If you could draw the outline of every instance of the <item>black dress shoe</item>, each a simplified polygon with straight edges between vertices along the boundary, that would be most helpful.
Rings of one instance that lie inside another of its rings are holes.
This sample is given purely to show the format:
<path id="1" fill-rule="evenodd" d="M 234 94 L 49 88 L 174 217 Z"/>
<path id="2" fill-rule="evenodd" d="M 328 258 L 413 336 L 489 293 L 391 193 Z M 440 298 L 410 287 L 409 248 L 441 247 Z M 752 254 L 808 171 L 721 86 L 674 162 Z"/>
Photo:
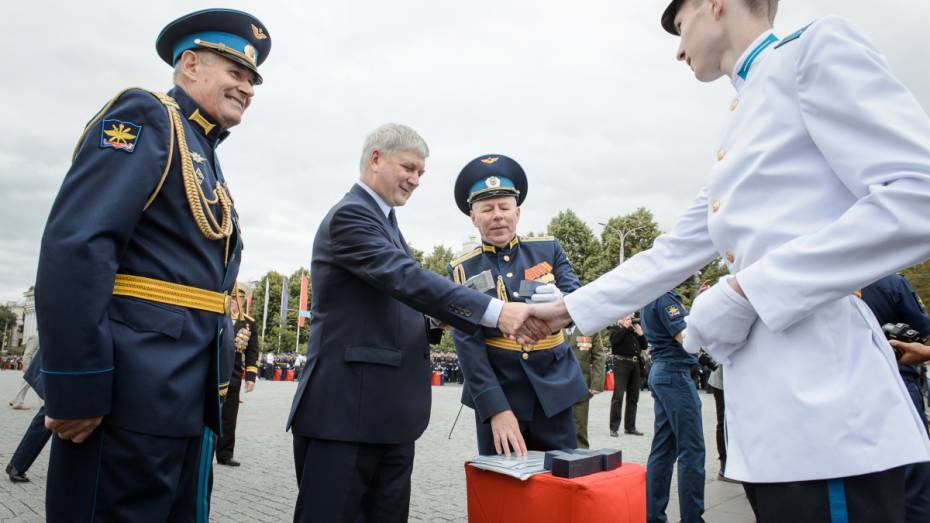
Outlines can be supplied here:
<path id="1" fill-rule="evenodd" d="M 609 432 L 610 437 L 619 437 L 618 431 L 614 430 L 610 430 L 610 434 Z"/>
<path id="2" fill-rule="evenodd" d="M 240 462 L 237 461 L 231 458 L 227 459 L 218 459 L 217 462 L 218 464 L 233 467 L 237 467 L 241 465 Z"/>
<path id="3" fill-rule="evenodd" d="M 26 476 L 24 472 L 19 472 L 12 464 L 8 464 L 5 471 L 9 478 L 11 482 L 15 483 L 19 483 L 30 482 L 30 479 Z"/>
<path id="4" fill-rule="evenodd" d="M 642 436 L 645 434 L 635 429 L 632 430 L 625 430 L 625 433 L 631 435 Z"/>

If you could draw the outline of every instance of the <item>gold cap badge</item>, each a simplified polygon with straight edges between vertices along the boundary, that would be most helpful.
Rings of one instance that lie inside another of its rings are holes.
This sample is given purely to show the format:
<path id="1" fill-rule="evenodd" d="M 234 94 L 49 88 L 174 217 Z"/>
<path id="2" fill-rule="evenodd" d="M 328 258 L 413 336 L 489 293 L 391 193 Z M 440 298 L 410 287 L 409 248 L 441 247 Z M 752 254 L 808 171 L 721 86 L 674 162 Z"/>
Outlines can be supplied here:
<path id="1" fill-rule="evenodd" d="M 247 58 L 251 61 L 253 65 L 256 63 L 257 53 L 254 47 L 250 45 L 246 45 L 244 48 L 244 53 Z"/>
<path id="2" fill-rule="evenodd" d="M 267 39 L 268 37 L 264 32 L 262 28 L 257 27 L 255 24 L 251 24 L 251 27 L 254 35 L 256 39 L 261 40 Z"/>
<path id="3" fill-rule="evenodd" d="M 500 186 L 500 181 L 497 177 L 493 176 L 486 178 L 485 183 L 487 187 L 491 188 L 495 188 Z"/>
<path id="4" fill-rule="evenodd" d="M 485 158 L 480 160 L 481 162 L 485 164 L 490 165 L 494 163 L 499 160 L 499 157 L 488 157 L 490 158 Z"/>

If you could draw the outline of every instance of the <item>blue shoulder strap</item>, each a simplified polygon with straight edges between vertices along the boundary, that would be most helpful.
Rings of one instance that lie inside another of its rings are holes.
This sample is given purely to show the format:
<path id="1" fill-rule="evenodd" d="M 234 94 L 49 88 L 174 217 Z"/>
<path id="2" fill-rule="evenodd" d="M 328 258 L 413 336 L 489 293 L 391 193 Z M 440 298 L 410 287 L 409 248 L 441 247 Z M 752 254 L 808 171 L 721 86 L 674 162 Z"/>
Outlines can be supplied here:
<path id="1" fill-rule="evenodd" d="M 813 22 L 798 30 L 793 33 L 785 38 L 780 42 L 774 46 L 774 49 L 777 49 L 792 41 L 796 40 L 801 37 L 804 32 L 813 24 Z"/>

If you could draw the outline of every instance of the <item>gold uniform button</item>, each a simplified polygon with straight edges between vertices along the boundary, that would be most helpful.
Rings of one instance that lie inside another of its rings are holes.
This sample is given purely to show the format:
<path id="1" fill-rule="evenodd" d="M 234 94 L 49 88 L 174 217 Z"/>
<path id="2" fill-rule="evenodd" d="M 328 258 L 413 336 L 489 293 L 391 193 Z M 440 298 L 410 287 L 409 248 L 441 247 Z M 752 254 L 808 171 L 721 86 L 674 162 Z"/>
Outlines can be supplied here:
<path id="1" fill-rule="evenodd" d="M 730 105 L 730 111 L 733 111 L 738 107 L 739 103 L 739 98 L 734 98 L 736 99 L 733 99 Z"/>
<path id="2" fill-rule="evenodd" d="M 525 352 L 522 354 L 522 358 L 525 360 L 528 360 L 529 358 L 529 354 Z"/>
<path id="3" fill-rule="evenodd" d="M 726 251 L 725 256 L 727 260 L 730 264 L 734 263 L 735 259 L 735 254 L 731 251 Z"/>
<path id="4" fill-rule="evenodd" d="M 512 278 L 513 277 L 513 273 L 509 272 L 505 275 L 509 278 Z"/>
<path id="5" fill-rule="evenodd" d="M 722 147 L 717 153 L 716 157 L 718 161 L 722 161 L 726 154 L 726 150 Z"/>
<path id="6" fill-rule="evenodd" d="M 719 211 L 721 205 L 719 200 L 715 200 L 717 201 L 714 201 L 711 207 L 712 212 L 715 213 Z"/>
<path id="7" fill-rule="evenodd" d="M 510 261 L 510 259 L 509 255 L 504 255 L 503 257 L 503 261 L 508 262 Z"/>

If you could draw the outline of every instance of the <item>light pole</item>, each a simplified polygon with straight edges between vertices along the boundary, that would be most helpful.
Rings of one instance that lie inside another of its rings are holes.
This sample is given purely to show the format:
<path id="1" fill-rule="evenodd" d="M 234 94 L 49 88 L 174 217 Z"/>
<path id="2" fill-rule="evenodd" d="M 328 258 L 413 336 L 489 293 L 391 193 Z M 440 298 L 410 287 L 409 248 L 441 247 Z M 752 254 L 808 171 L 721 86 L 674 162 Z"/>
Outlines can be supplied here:
<path id="1" fill-rule="evenodd" d="M 618 265 L 622 264 L 625 259 L 625 239 L 627 235 L 641 229 L 646 228 L 645 225 L 621 231 L 610 225 L 606 223 L 598 222 L 598 224 L 606 228 L 611 230 L 616 233 L 619 237 L 620 241 L 620 245 L 619 260 Z"/>

